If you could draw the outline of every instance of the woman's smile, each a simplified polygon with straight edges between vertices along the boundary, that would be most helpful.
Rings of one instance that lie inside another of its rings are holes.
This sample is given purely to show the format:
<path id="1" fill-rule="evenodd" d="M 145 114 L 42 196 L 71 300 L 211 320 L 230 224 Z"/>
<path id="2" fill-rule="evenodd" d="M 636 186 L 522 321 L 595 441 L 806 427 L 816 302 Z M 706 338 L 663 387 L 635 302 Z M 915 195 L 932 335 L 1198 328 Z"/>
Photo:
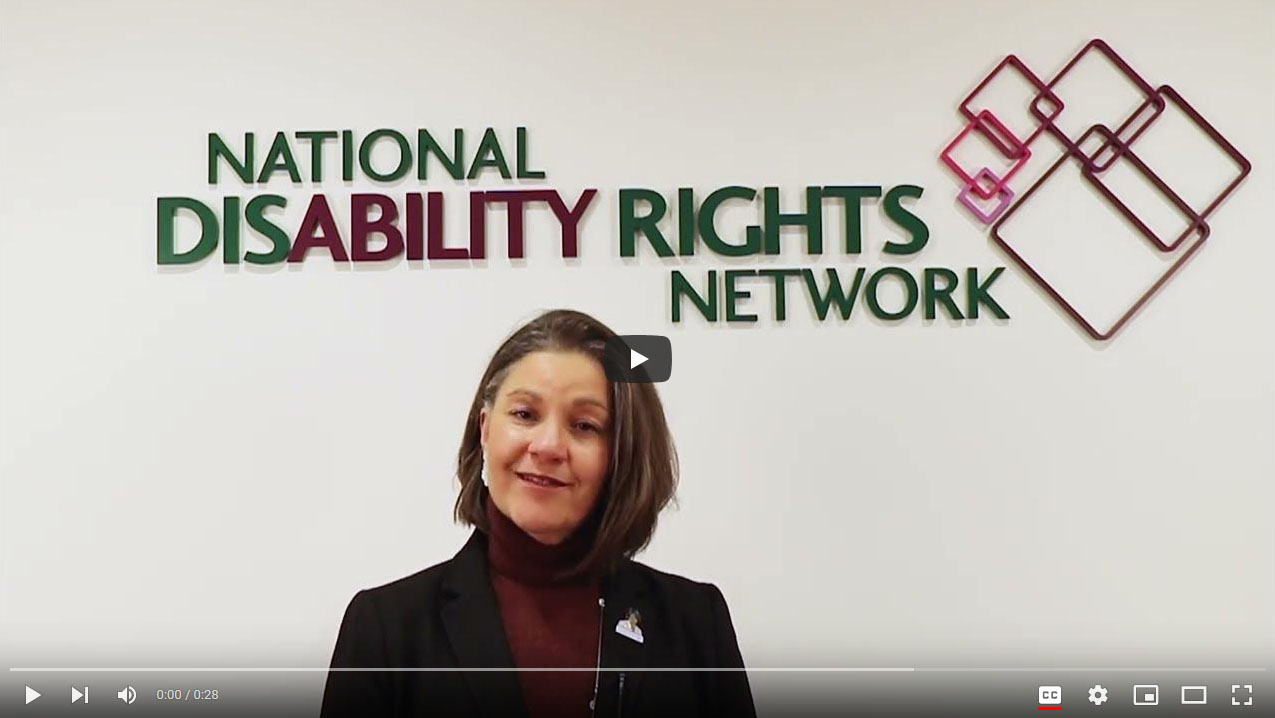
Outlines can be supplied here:
<path id="1" fill-rule="evenodd" d="M 516 472 L 518 477 L 525 483 L 537 488 L 550 489 L 565 488 L 569 486 L 567 483 L 553 478 L 538 474 L 528 473 Z"/>

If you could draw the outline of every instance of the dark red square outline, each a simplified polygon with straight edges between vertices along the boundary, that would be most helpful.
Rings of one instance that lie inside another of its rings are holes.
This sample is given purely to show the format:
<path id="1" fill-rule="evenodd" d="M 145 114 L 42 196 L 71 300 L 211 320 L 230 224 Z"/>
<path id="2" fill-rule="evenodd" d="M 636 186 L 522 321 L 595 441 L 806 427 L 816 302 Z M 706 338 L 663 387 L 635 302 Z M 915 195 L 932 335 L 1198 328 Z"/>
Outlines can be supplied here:
<path id="1" fill-rule="evenodd" d="M 1085 173 L 1087 156 L 1082 152 L 1069 152 L 1063 154 L 991 228 L 992 239 L 1095 340 L 1106 341 L 1113 337 L 1143 305 L 1147 303 L 1159 290 L 1206 241 L 1210 233 L 1209 226 L 1166 185 L 1156 175 L 1148 173 L 1147 177 L 1181 209 L 1188 213 L 1188 218 L 1192 220 L 1190 230 L 1198 233 L 1198 239 L 1188 246 L 1156 282 L 1140 296 L 1126 312 L 1104 333 L 1099 331 L 1020 255 L 1014 251 L 1000 234 L 1000 227 L 1067 161 L 1077 158 L 1081 163 L 1082 175 L 1110 200 L 1114 197 L 1104 186 L 1094 180 L 1092 174 Z M 1078 144 L 1084 144 L 1093 133 L 1103 131 L 1110 137 L 1118 136 L 1101 125 L 1094 125 L 1082 136 Z M 1115 207 L 1131 221 L 1138 222 L 1121 202 L 1115 201 Z M 1122 154 L 1132 155 L 1125 142 L 1125 149 Z"/>
<path id="2" fill-rule="evenodd" d="M 1198 214 L 1139 158 L 1126 144 L 1120 142 L 1117 136 L 1105 126 L 1095 125 L 1089 132 L 1095 131 L 1104 136 L 1105 140 L 1104 144 L 1094 156 L 1109 148 L 1115 153 L 1108 165 L 1114 164 L 1119 159 L 1124 159 L 1130 162 L 1144 178 L 1151 180 L 1189 220 L 1193 219 L 1179 237 L 1171 243 L 1166 243 L 1147 225 L 1103 182 L 1099 173 L 1094 173 L 1082 165 L 1081 172 L 1109 201 L 1113 203 L 1130 222 L 1162 252 L 1172 252 L 1189 236 L 1194 232 L 1197 224 L 1203 223 L 1204 218 Z"/>
<path id="3" fill-rule="evenodd" d="M 1252 167 L 1251 162 L 1246 158 L 1189 104 L 1175 89 L 1166 84 L 1160 86 L 1156 91 L 1157 96 L 1162 96 L 1172 102 L 1232 160 L 1239 166 L 1240 172 L 1203 210 L 1197 212 L 1202 219 L 1207 219 L 1226 198 L 1232 193 L 1251 171 Z M 1127 152 L 1131 153 L 1128 142 L 1116 142 L 1112 162 Z M 1167 246 L 1167 251 L 1177 246 L 1192 231 L 1189 227 L 1173 244 Z M 1135 116 L 1151 103 L 1150 99 L 1135 112 Z M 1162 112 L 1165 100 L 1160 101 Z M 1086 169 L 1086 174 L 1094 175 Z"/>
<path id="4" fill-rule="evenodd" d="M 1143 131 L 1154 122 L 1164 108 L 1164 101 L 1159 98 L 1155 90 L 1139 75 L 1103 40 L 1096 38 L 1085 45 L 1046 86 L 1051 103 L 1059 100 L 1053 89 L 1081 60 L 1092 49 L 1096 49 L 1108 59 L 1125 77 L 1133 82 L 1152 104 L 1155 112 L 1127 139 L 1121 141 L 1127 146 L 1132 144 Z M 1115 161 L 1114 157 L 1104 165 L 1098 166 L 1093 161 L 1102 151 L 1102 147 L 1090 157 L 1080 149 L 1080 143 L 1073 142 L 1053 121 L 1057 114 L 1050 117 L 1041 112 L 1038 106 L 1041 100 L 1047 98 L 1043 92 L 1032 100 L 1030 110 L 1069 151 L 1080 157 L 1085 167 L 1095 172 L 1100 172 L 1108 168 Z M 1135 121 L 1146 106 L 1146 101 L 1116 128 L 1115 134 L 1120 138 L 1130 124 Z"/>
<path id="5" fill-rule="evenodd" d="M 960 104 L 958 110 L 968 120 L 975 120 L 976 114 L 968 107 L 974 99 L 1007 66 L 1014 68 L 1037 89 L 1037 97 L 1046 97 L 1057 109 L 1047 117 L 1051 121 L 1063 111 L 1064 104 L 1022 61 L 1013 54 L 1009 54 L 988 74 Z M 1022 146 L 1029 146 L 1046 128 L 1046 124 L 1042 121 L 1029 137 L 1020 141 Z M 989 136 L 989 140 L 998 145 L 998 149 L 1008 157 L 1013 157 L 1014 150 L 1000 144 L 997 138 Z"/>

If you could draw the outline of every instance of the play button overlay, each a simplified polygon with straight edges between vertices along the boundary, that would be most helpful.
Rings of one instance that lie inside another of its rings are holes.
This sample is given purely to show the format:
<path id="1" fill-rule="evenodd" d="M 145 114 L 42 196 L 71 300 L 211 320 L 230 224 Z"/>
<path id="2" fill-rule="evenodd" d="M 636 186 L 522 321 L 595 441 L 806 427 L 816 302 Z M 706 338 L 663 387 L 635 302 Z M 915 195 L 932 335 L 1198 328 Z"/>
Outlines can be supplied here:
<path id="1" fill-rule="evenodd" d="M 25 686 L 25 703 L 28 704 L 41 697 L 40 693 L 29 686 Z"/>
<path id="2" fill-rule="evenodd" d="M 609 381 L 625 383 L 655 383 L 667 381 L 671 375 L 671 343 L 667 337 L 656 335 L 621 335 L 606 341 L 604 367 Z"/>

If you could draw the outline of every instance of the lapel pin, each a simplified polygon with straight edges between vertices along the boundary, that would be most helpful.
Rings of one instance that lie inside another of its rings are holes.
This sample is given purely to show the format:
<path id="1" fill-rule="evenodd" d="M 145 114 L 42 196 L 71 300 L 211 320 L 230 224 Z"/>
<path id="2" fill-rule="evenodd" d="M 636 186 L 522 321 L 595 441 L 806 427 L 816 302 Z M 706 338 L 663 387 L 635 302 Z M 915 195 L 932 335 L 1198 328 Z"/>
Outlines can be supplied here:
<path id="1" fill-rule="evenodd" d="M 618 622 L 616 626 L 616 632 L 640 644 L 644 643 L 644 639 L 640 624 L 641 618 L 640 613 L 635 609 L 628 609 L 626 617 Z"/>

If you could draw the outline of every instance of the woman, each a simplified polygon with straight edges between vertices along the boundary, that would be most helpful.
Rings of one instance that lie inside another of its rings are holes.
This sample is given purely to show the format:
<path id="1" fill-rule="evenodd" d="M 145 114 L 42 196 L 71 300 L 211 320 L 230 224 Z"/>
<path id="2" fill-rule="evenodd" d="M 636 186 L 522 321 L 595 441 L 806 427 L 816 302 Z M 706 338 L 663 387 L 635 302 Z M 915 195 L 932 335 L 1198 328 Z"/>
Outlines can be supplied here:
<path id="1" fill-rule="evenodd" d="M 410 671 L 333 670 L 328 674 L 322 716 L 519 716 L 565 718 L 599 716 L 754 716 L 754 705 L 726 603 L 717 587 L 660 572 L 630 559 L 649 542 L 659 514 L 675 492 L 677 460 L 657 392 L 650 383 L 608 382 L 603 365 L 606 341 L 617 335 L 585 313 L 560 310 L 545 313 L 516 331 L 494 354 L 482 378 L 469 412 L 458 457 L 460 488 L 454 516 L 476 529 L 453 559 L 381 587 L 358 592 L 346 610 L 333 655 L 332 669 L 441 669 Z"/>

